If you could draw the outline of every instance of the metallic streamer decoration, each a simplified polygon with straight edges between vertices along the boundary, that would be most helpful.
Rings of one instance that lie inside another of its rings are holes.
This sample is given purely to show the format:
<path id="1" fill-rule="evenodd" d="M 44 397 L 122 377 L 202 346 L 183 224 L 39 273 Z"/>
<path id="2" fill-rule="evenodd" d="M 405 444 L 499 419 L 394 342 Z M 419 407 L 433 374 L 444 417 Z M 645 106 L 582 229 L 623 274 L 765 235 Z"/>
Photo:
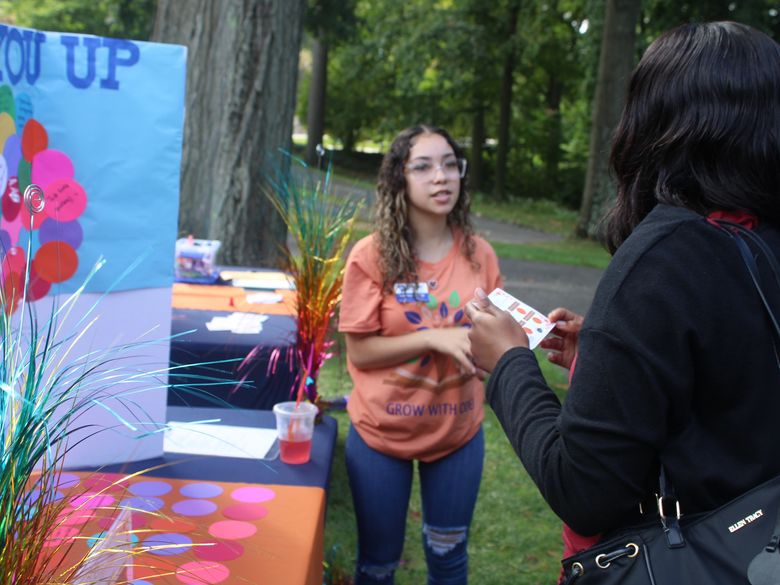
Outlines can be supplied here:
<path id="1" fill-rule="evenodd" d="M 316 404 L 320 402 L 317 385 L 319 371 L 324 362 L 332 355 L 329 350 L 333 344 L 331 327 L 334 314 L 340 300 L 346 252 L 361 205 L 351 200 L 340 199 L 331 193 L 332 164 L 323 172 L 309 168 L 302 160 L 286 154 L 286 158 L 277 167 L 266 194 L 284 221 L 297 249 L 296 254 L 284 247 L 288 270 L 295 285 L 297 329 L 295 353 L 299 370 L 293 387 L 298 403 L 305 398 Z M 278 350 L 269 362 L 275 368 L 279 358 Z"/>

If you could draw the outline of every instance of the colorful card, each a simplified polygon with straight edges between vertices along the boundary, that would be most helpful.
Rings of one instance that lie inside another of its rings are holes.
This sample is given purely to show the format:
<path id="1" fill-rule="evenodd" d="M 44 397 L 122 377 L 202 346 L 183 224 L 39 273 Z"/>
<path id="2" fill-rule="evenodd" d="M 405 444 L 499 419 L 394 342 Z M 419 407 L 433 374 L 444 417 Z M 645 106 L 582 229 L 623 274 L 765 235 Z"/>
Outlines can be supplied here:
<path id="1" fill-rule="evenodd" d="M 528 337 L 530 349 L 534 349 L 548 334 L 555 326 L 545 315 L 514 297 L 498 287 L 487 296 L 495 306 L 507 312 L 522 326 Z"/>

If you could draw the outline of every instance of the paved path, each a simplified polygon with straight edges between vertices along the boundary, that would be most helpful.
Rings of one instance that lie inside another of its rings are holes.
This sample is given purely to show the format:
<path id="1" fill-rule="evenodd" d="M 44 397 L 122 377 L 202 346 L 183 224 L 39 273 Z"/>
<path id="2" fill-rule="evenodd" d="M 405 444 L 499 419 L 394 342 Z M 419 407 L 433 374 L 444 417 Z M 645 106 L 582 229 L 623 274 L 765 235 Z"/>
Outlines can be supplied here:
<path id="1" fill-rule="evenodd" d="M 598 269 L 538 262 L 532 262 L 500 258 L 500 263 L 506 290 L 518 298 L 542 312 L 546 313 L 558 306 L 564 306 L 584 315 L 590 306 L 595 289 L 603 271 Z M 474 215 L 473 219 L 476 231 L 488 240 L 508 243 L 521 244 L 561 241 L 560 236 Z M 374 199 L 373 191 L 360 184 L 349 181 L 335 180 L 331 188 L 335 195 L 363 201 L 362 219 L 368 220 Z"/>

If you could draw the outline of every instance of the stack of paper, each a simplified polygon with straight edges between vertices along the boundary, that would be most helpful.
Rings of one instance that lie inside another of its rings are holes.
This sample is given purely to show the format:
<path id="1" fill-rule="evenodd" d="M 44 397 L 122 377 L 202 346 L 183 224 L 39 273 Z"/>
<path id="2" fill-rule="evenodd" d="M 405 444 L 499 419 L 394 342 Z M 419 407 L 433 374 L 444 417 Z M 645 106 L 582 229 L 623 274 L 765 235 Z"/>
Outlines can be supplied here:
<path id="1" fill-rule="evenodd" d="M 253 313 L 235 312 L 225 316 L 215 316 L 205 325 L 209 331 L 228 331 L 238 334 L 259 334 L 262 330 L 262 323 L 268 319 L 268 315 Z"/>

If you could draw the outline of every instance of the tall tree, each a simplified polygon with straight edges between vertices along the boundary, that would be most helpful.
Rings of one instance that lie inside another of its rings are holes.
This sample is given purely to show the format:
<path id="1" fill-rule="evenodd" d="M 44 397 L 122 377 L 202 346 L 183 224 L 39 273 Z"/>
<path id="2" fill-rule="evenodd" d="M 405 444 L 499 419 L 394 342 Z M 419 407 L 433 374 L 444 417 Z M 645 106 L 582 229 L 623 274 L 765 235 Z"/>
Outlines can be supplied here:
<path id="1" fill-rule="evenodd" d="M 635 62 L 636 28 L 642 0 L 606 0 L 604 27 L 599 62 L 599 68 L 593 108 L 588 164 L 577 232 L 578 237 L 597 237 L 603 212 L 612 198 L 613 187 L 608 168 L 608 158 L 612 135 L 622 112 L 628 81 Z"/>
<path id="2" fill-rule="evenodd" d="M 325 127 L 328 57 L 330 47 L 345 41 L 353 34 L 356 25 L 355 12 L 355 0 L 309 0 L 305 26 L 312 38 L 312 68 L 308 99 L 307 116 L 307 142 L 305 154 L 306 163 L 315 164 L 319 157 L 316 150 L 317 145 L 322 143 Z"/>
<path id="3" fill-rule="evenodd" d="M 514 82 L 514 73 L 516 58 L 516 37 L 517 23 L 520 11 L 519 0 L 515 0 L 508 6 L 507 19 L 506 43 L 499 101 L 498 145 L 496 161 L 494 191 L 496 196 L 501 199 L 506 198 L 506 181 L 512 108 L 512 94 Z"/>
<path id="4" fill-rule="evenodd" d="M 160 0 L 152 38 L 159 41 L 188 45 L 187 88 L 179 226 L 182 233 L 222 240 L 221 261 L 228 264 L 245 265 L 279 265 L 282 259 L 278 243 L 286 241 L 286 227 L 263 193 L 270 161 L 280 164 L 279 149 L 290 149 L 297 76 L 297 61 L 301 38 L 306 0 Z"/>
<path id="5" fill-rule="evenodd" d="M 307 121 L 307 141 L 305 153 L 305 161 L 312 166 L 318 160 L 317 146 L 321 144 L 323 140 L 325 120 L 325 108 L 327 81 L 328 43 L 323 34 L 319 32 L 312 41 L 312 72 L 308 98 Z"/>

